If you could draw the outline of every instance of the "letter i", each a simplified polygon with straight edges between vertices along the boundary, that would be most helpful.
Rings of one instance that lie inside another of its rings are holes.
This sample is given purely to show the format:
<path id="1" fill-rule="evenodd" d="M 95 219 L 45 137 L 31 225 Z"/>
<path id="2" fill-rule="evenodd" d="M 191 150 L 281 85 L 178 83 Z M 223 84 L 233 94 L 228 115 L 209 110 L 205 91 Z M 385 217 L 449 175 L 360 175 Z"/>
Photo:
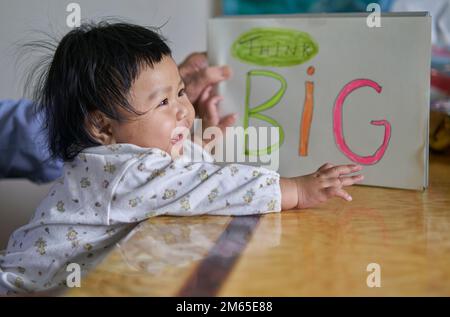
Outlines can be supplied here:
<path id="1" fill-rule="evenodd" d="M 314 89 L 314 82 L 310 81 L 305 81 L 305 97 L 300 129 L 300 133 L 299 156 L 308 156 L 308 146 L 310 130 L 312 119 L 314 103 L 313 97 Z M 315 70 L 314 66 L 309 66 L 306 73 L 310 76 L 314 75 Z"/>

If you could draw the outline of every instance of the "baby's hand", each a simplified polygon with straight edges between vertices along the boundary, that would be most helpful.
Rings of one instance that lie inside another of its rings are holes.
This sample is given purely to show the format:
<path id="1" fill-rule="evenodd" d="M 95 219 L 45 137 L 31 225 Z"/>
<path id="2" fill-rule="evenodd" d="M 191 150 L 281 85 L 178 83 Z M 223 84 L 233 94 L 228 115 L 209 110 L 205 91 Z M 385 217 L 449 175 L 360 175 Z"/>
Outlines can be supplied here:
<path id="1" fill-rule="evenodd" d="M 334 166 L 330 163 L 326 163 L 315 172 L 311 174 L 293 178 L 297 186 L 298 201 L 297 208 L 309 208 L 326 201 L 335 196 L 340 197 L 348 201 L 352 201 L 352 197 L 342 188 L 345 186 L 350 186 L 364 179 L 363 175 L 345 176 L 345 175 L 360 171 L 361 171 L 362 166 L 353 164 L 345 165 L 340 165 Z"/>

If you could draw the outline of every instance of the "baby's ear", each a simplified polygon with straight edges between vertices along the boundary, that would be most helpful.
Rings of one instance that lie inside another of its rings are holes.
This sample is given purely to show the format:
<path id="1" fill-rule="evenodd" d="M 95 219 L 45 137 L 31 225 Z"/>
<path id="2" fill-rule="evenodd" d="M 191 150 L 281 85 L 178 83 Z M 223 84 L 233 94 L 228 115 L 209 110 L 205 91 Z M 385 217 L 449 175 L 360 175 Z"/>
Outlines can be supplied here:
<path id="1" fill-rule="evenodd" d="M 113 135 L 112 124 L 112 119 L 108 118 L 105 114 L 97 110 L 90 113 L 89 117 L 86 117 L 85 121 L 85 125 L 88 131 L 92 138 L 93 138 L 102 145 L 106 145 L 115 143 L 115 139 Z"/>

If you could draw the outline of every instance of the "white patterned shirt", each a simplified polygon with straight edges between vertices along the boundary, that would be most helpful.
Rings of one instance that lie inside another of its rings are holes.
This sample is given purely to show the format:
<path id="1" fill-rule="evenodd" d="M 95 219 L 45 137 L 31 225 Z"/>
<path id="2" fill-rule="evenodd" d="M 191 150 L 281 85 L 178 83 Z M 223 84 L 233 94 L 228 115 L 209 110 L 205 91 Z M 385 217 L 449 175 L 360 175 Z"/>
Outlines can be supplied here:
<path id="1" fill-rule="evenodd" d="M 194 162 L 186 155 L 174 161 L 167 152 L 154 148 L 143 148 L 130 143 L 86 148 L 73 161 L 64 163 L 64 174 L 51 188 L 48 195 L 40 204 L 30 222 L 13 233 L 6 249 L 0 253 L 0 294 L 9 294 L 50 290 L 66 285 L 66 278 L 72 272 L 66 269 L 71 262 L 80 265 L 83 274 L 105 256 L 108 250 L 129 233 L 139 222 L 158 215 L 188 216 L 205 214 L 214 215 L 245 215 L 281 211 L 281 197 L 278 173 L 264 168 L 237 164 L 219 166 L 204 152 L 202 161 Z"/>

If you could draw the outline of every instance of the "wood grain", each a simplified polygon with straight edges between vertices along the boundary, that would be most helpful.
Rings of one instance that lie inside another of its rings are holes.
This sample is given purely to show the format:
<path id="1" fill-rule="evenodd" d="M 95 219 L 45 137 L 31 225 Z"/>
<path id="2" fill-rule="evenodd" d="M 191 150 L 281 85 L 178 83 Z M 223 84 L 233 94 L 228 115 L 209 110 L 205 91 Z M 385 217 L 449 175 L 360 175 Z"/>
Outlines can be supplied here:
<path id="1" fill-rule="evenodd" d="M 432 155 L 430 165 L 430 187 L 423 192 L 360 186 L 348 189 L 354 200 L 350 203 L 337 199 L 333 199 L 317 208 L 262 216 L 248 241 L 239 249 L 240 255 L 233 263 L 229 273 L 217 288 L 219 296 L 334 296 L 338 295 L 363 296 L 385 296 L 450 295 L 450 156 Z M 139 295 L 173 296 L 180 292 L 212 249 L 226 260 L 234 251 L 214 248 L 218 239 L 230 224 L 231 217 L 207 217 L 163 217 L 151 219 L 143 224 L 141 230 L 113 252 L 81 282 L 83 287 L 67 291 L 68 296 L 108 295 L 120 296 Z M 369 288 L 365 282 L 369 273 L 366 269 L 369 263 L 378 263 L 381 268 L 381 288 Z M 212 278 L 206 274 L 196 278 Z M 240 239 L 230 234 L 229 239 Z"/>

